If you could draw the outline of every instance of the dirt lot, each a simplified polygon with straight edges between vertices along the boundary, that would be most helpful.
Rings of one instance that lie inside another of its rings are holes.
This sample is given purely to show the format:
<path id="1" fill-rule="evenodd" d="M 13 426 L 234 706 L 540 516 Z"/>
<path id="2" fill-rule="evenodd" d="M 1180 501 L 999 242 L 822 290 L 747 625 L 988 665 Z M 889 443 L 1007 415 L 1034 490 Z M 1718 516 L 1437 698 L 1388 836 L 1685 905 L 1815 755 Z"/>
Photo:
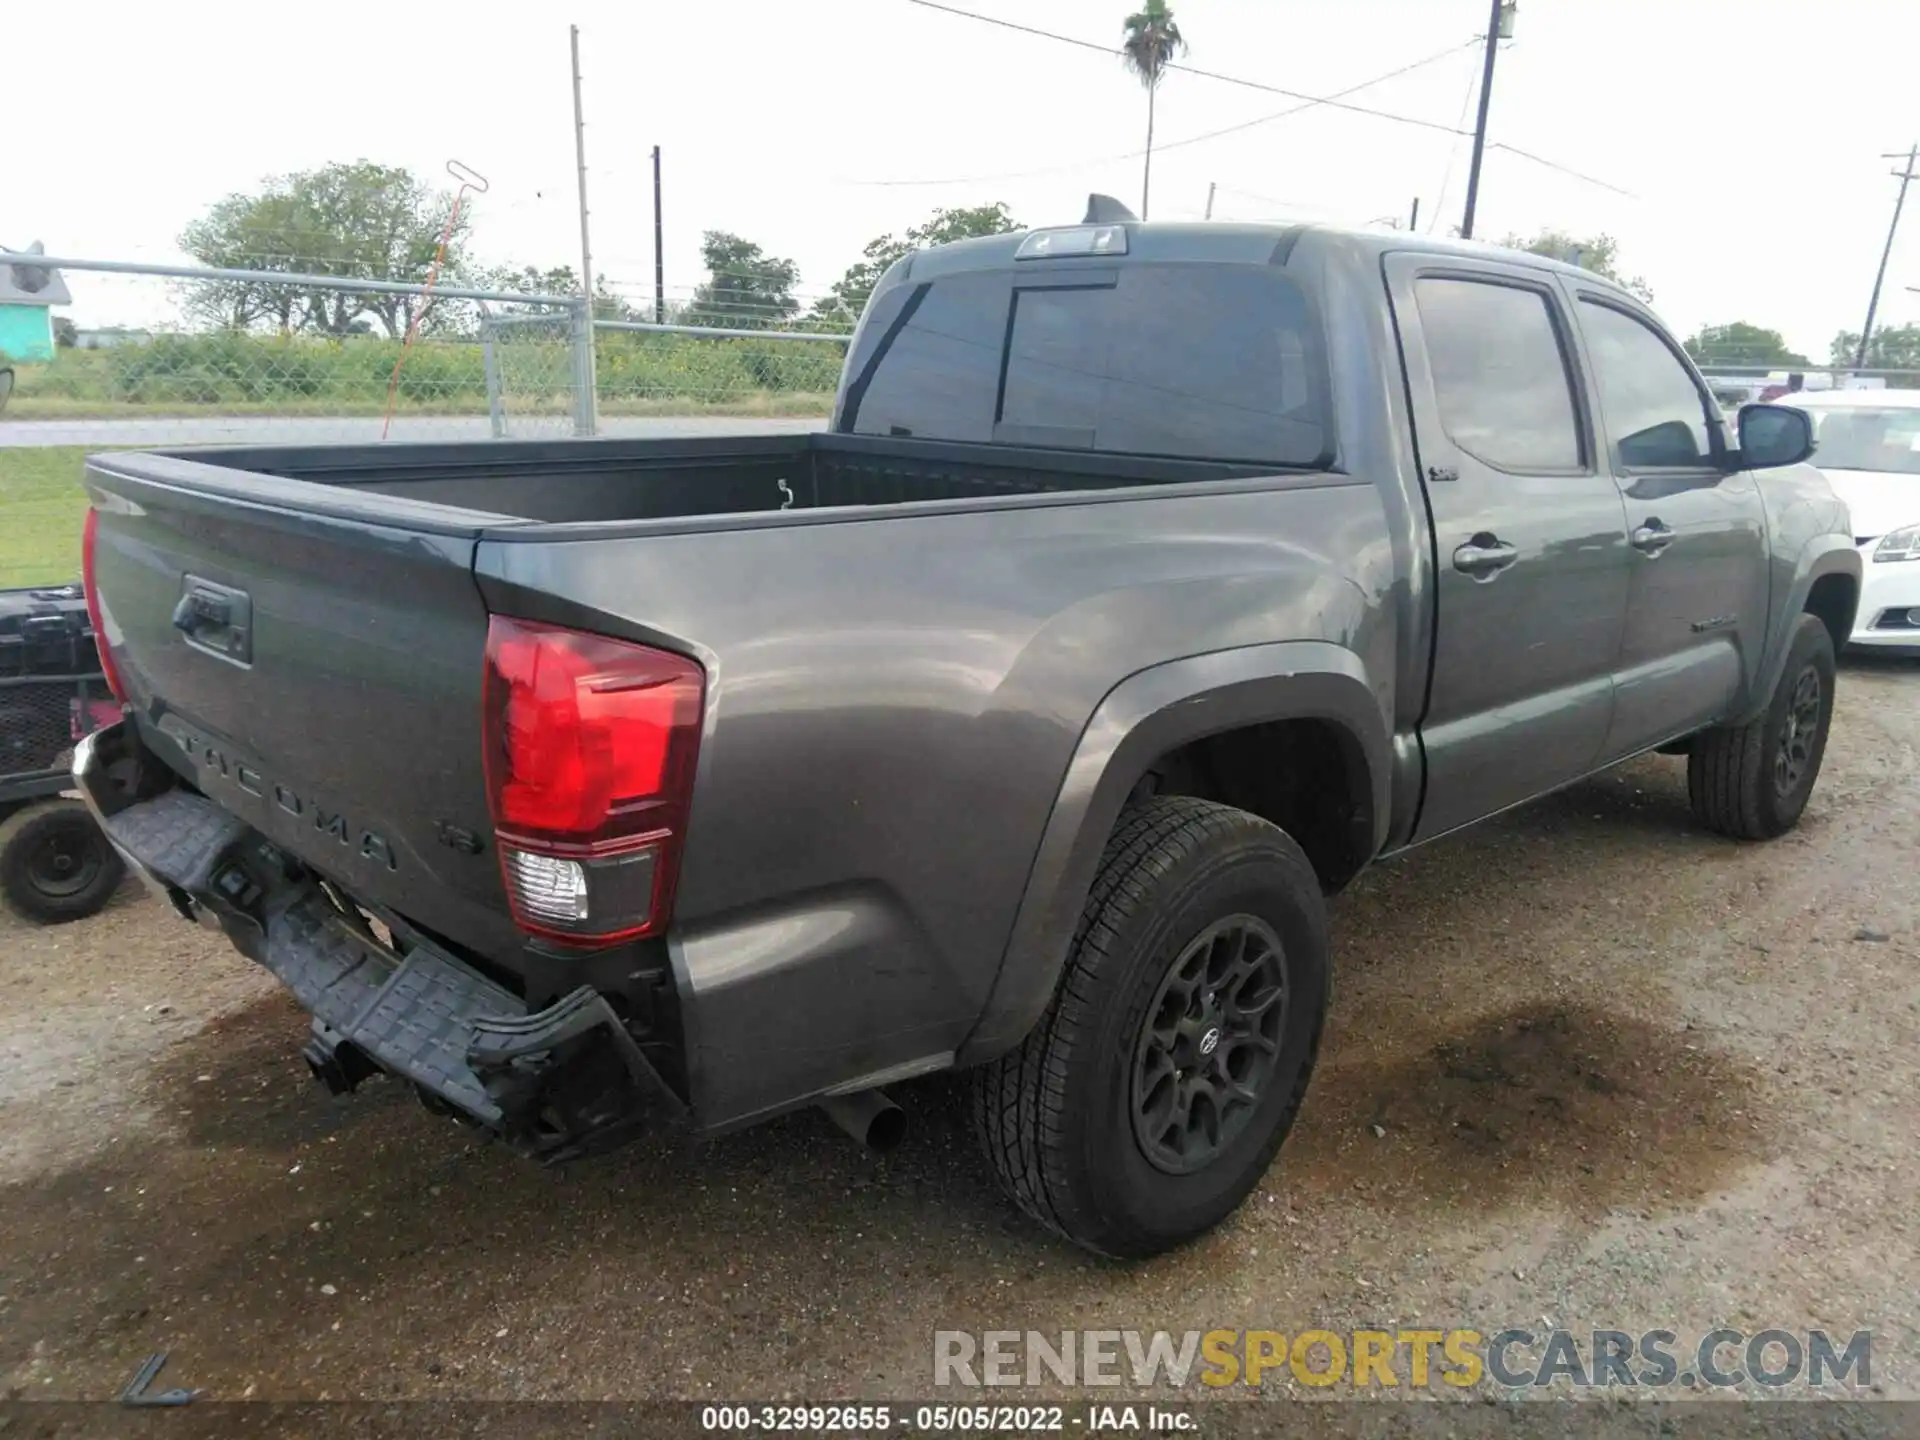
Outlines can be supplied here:
<path id="1" fill-rule="evenodd" d="M 0 1382 L 16 1397 L 108 1397 L 148 1351 L 172 1350 L 166 1384 L 194 1384 L 221 1398 L 928 1396 L 935 1328 L 1011 1329 L 1558 1325 L 1574 1329 L 1873 1328 L 1877 1392 L 1920 1399 L 1912 1277 L 1920 1273 L 1920 994 L 1913 871 L 1920 834 L 1920 665 L 1849 664 L 1825 774 L 1801 830 L 1771 847 L 1742 847 L 1689 824 L 1681 761 L 1650 760 L 1370 874 L 1335 906 L 1338 997 L 1320 1071 L 1300 1124 L 1258 1197 L 1227 1228 L 1183 1253 L 1131 1269 L 1095 1262 L 1044 1237 L 1001 1201 L 973 1152 L 950 1081 L 906 1090 L 914 1134 L 890 1160 L 868 1158 L 811 1112 L 719 1143 L 651 1143 L 556 1177 L 470 1138 L 382 1083 L 335 1102 L 309 1081 L 297 1054 L 305 1023 L 270 980 L 130 887 L 103 916 L 60 930 L 0 921 Z"/>

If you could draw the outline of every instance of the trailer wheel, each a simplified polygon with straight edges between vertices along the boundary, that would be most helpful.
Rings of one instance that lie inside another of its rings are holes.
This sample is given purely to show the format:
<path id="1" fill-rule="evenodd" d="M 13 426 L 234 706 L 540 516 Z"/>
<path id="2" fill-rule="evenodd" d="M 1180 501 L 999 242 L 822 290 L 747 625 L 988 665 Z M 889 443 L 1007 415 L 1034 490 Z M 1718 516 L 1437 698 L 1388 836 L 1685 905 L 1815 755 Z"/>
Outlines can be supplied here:
<path id="1" fill-rule="evenodd" d="M 124 879 L 125 865 L 80 801 L 54 799 L 23 807 L 0 823 L 0 891 L 10 908 L 24 918 L 44 924 L 63 923 L 87 917 L 101 910 Z"/>

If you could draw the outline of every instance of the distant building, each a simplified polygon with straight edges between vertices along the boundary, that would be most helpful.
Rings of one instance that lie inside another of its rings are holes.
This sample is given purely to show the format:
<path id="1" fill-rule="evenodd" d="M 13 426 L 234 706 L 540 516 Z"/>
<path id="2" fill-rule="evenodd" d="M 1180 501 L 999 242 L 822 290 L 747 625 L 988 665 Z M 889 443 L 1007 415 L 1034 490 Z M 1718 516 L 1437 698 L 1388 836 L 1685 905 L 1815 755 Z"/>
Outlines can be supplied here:
<path id="1" fill-rule="evenodd" d="M 108 349 L 126 345 L 139 345 L 151 342 L 153 338 L 152 332 L 122 327 L 105 327 L 92 329 L 78 329 L 75 333 L 75 347 L 81 349 Z"/>
<path id="2" fill-rule="evenodd" d="M 0 250 L 0 353 L 19 362 L 45 362 L 54 359 L 55 347 L 51 313 L 52 307 L 70 305 L 72 299 L 60 275 L 52 269 L 28 263 L 33 255 L 44 252 L 37 242 L 25 252 Z"/>

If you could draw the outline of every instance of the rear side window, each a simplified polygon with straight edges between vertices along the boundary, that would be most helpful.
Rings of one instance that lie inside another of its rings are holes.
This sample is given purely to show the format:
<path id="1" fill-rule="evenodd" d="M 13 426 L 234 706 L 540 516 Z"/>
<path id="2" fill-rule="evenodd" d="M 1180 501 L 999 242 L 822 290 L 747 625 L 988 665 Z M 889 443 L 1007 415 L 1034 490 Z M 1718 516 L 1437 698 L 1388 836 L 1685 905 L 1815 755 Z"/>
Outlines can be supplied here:
<path id="1" fill-rule="evenodd" d="M 1021 274 L 1018 289 L 1007 274 L 956 276 L 923 286 L 904 323 L 869 323 L 871 354 L 854 364 L 855 383 L 841 427 L 856 433 L 1047 446 L 1146 455 L 1300 466 L 1325 464 L 1328 435 L 1317 333 L 1305 297 L 1289 278 L 1274 270 L 1220 266 L 1133 265 L 1040 278 Z"/>
<path id="2" fill-rule="evenodd" d="M 902 434 L 981 443 L 990 441 L 1010 284 L 1007 275 L 963 275 L 883 297 L 882 306 L 898 298 L 898 303 L 875 312 L 863 333 L 863 348 L 872 336 L 863 390 L 849 397 L 850 412 L 842 426 L 854 433 L 876 435 Z M 859 385 L 863 372 L 857 365 L 852 371 Z"/>
<path id="3" fill-rule="evenodd" d="M 1551 304 L 1543 292 L 1512 285 L 1454 278 L 1422 277 L 1415 282 L 1416 299 L 1442 425 L 1452 443 L 1491 466 L 1516 473 L 1579 469 L 1584 463 L 1572 383 Z"/>

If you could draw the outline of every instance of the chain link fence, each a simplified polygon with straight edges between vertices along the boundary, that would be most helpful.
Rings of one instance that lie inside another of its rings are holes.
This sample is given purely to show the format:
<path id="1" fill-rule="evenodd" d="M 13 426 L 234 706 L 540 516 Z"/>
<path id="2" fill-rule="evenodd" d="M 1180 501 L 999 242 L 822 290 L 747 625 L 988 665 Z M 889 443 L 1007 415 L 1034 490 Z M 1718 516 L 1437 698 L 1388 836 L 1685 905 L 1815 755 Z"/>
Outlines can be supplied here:
<path id="1" fill-rule="evenodd" d="M 84 454 L 119 447 L 512 439 L 602 434 L 692 433 L 730 423 L 812 424 L 829 413 L 852 317 L 833 316 L 834 330 L 799 329 L 789 313 L 764 312 L 754 299 L 705 299 L 694 317 L 690 295 L 662 304 L 662 320 L 602 317 L 588 329 L 578 295 L 409 283 L 264 269 L 218 269 L 34 256 L 33 265 L 58 275 L 85 327 L 50 305 L 44 346 L 0 359 L 13 378 L 0 413 L 0 588 L 59 583 L 76 578 L 82 502 L 77 480 Z M 597 296 L 595 305 L 621 317 L 653 314 L 652 308 Z"/>
<path id="2" fill-rule="evenodd" d="M 33 446 L 178 445 L 349 440 L 485 438 L 490 432 L 488 376 L 481 325 L 489 312 L 508 307 L 565 324 L 580 311 L 576 297 L 496 291 L 272 271 L 162 266 L 35 257 L 63 280 L 83 314 L 113 318 L 98 326 L 50 325 L 51 346 L 9 359 L 15 382 L 0 421 L 0 450 Z M 579 411 L 579 386 L 568 380 L 569 416 Z"/>
<path id="3" fill-rule="evenodd" d="M 609 422 L 625 416 L 723 414 L 738 416 L 819 417 L 829 412 L 845 356 L 845 336 L 816 332 L 759 330 L 602 320 L 596 323 L 596 375 L 600 412 Z"/>
<path id="4" fill-rule="evenodd" d="M 566 436 L 575 433 L 580 421 L 580 389 L 576 376 L 580 362 L 576 315 L 535 312 L 483 316 L 481 323 L 483 378 L 487 399 L 488 435 L 498 439 Z"/>
<path id="5" fill-rule="evenodd" d="M 819 418 L 832 404 L 852 317 L 835 314 L 824 330 L 748 297 L 700 300 L 697 318 L 687 296 L 662 306 L 662 322 L 617 297 L 597 296 L 590 362 L 578 296 L 414 284 L 340 276 L 35 257 L 35 265 L 60 274 L 83 313 L 112 321 L 80 329 L 55 313 L 44 352 L 10 358 L 14 384 L 0 420 L 0 448 L 43 445 L 179 445 L 395 439 L 472 439 L 599 433 L 602 420 L 738 415 Z M 583 378 L 597 371 L 597 391 Z"/>

